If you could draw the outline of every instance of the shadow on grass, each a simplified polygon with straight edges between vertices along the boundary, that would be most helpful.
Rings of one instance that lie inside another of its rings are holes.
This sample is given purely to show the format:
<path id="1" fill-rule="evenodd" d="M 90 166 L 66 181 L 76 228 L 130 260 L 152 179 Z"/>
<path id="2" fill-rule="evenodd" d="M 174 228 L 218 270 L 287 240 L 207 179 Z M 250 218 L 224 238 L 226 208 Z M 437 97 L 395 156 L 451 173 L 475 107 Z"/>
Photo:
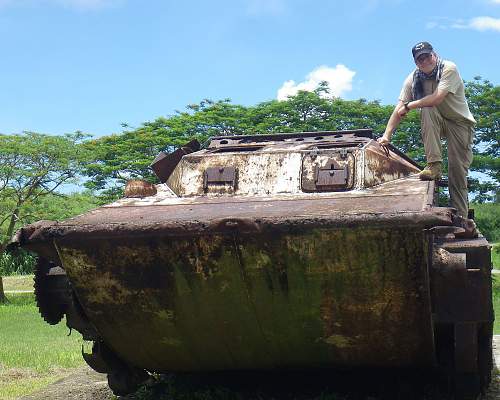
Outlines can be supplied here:
<path id="1" fill-rule="evenodd" d="M 150 385 L 141 389 L 136 394 L 125 398 L 132 400 L 164 400 L 168 399 L 185 400 L 204 400 L 229 399 L 245 400 L 249 399 L 270 400 L 377 400 L 385 399 L 406 400 L 445 400 L 450 398 L 447 379 L 430 371 L 416 370 L 363 370 L 354 372 L 311 371 L 305 372 L 269 373 L 255 372 L 206 374 L 202 375 L 182 374 L 158 376 L 156 381 Z"/>

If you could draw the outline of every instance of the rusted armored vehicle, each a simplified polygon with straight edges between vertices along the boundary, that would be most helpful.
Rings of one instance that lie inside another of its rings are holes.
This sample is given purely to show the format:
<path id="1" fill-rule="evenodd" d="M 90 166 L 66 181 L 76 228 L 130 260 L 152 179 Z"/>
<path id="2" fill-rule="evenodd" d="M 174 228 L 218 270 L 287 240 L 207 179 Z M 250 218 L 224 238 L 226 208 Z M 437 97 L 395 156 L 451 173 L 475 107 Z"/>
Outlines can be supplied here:
<path id="1" fill-rule="evenodd" d="M 278 370 L 373 367 L 434 369 L 453 377 L 457 398 L 474 398 L 490 382 L 492 363 L 492 322 L 490 246 L 484 238 L 459 238 L 464 233 L 454 209 L 436 206 L 436 182 L 418 180 L 419 165 L 393 147 L 380 147 L 369 130 L 215 137 L 202 149 L 194 141 L 170 154 L 160 154 L 152 165 L 162 183 L 143 192 L 128 191 L 126 198 L 62 222 L 41 222 L 22 228 L 12 242 L 40 255 L 35 278 L 36 298 L 43 318 L 52 325 L 66 316 L 66 324 L 94 342 L 92 350 L 82 356 L 97 371 L 107 373 L 110 386 L 118 395 L 130 392 L 152 372 L 250 370 Z"/>

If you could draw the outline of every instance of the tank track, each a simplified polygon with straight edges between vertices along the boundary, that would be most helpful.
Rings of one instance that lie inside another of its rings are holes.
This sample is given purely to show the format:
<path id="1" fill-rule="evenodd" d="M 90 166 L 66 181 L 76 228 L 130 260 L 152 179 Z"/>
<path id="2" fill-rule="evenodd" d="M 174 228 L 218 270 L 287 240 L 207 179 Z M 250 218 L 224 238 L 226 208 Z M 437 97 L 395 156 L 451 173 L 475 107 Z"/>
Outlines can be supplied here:
<path id="1" fill-rule="evenodd" d="M 145 370 L 133 367 L 121 360 L 100 338 L 97 331 L 87 318 L 74 292 L 64 269 L 52 262 L 40 257 L 35 268 L 34 287 L 36 302 L 40 313 L 44 320 L 51 325 L 57 325 L 66 314 L 66 324 L 71 329 L 75 329 L 81 333 L 84 340 L 91 340 L 95 342 L 91 353 L 87 354 L 82 351 L 82 356 L 89 366 L 98 372 L 107 374 L 109 385 L 115 395 L 122 396 L 136 391 L 140 384 L 149 378 L 149 374 Z"/>
<path id="2" fill-rule="evenodd" d="M 448 226 L 431 228 L 433 236 L 429 253 L 432 259 L 430 263 L 431 293 L 433 300 L 433 316 L 435 327 L 435 341 L 438 363 L 449 380 L 455 400 L 474 400 L 486 390 L 491 380 L 491 373 L 493 366 L 492 347 L 493 325 L 494 316 L 491 300 L 491 269 L 490 246 L 483 237 L 459 238 L 464 229 Z"/>
<path id="3" fill-rule="evenodd" d="M 64 316 L 69 302 L 71 298 L 71 291 L 69 282 L 63 269 L 55 265 L 54 263 L 42 258 L 38 258 L 35 269 L 34 282 L 34 290 L 37 306 L 42 317 L 49 325 L 54 325 L 60 322 Z"/>

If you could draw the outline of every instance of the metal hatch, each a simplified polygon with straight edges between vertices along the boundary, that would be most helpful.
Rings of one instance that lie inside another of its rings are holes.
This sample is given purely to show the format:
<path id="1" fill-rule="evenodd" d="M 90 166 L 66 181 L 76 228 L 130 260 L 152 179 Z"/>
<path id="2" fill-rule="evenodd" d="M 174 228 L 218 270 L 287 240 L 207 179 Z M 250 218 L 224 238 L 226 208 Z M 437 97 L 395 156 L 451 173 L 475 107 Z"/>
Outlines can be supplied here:
<path id="1" fill-rule="evenodd" d="M 354 155 L 348 149 L 343 148 L 336 151 L 323 152 L 319 153 L 317 150 L 304 156 L 302 162 L 301 187 L 304 192 L 342 191 L 352 189 L 354 185 L 354 173 L 355 162 Z"/>

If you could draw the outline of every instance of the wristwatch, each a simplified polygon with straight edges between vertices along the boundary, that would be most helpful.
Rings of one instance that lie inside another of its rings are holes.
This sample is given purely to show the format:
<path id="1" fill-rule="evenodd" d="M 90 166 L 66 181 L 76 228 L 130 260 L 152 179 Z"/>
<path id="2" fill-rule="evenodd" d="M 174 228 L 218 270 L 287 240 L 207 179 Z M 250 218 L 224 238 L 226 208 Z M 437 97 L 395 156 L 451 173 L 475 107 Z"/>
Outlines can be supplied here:
<path id="1" fill-rule="evenodd" d="M 408 101 L 404 103 L 404 108 L 405 106 L 406 111 L 410 111 L 410 109 L 408 105 L 410 102 L 411 101 Z"/>

